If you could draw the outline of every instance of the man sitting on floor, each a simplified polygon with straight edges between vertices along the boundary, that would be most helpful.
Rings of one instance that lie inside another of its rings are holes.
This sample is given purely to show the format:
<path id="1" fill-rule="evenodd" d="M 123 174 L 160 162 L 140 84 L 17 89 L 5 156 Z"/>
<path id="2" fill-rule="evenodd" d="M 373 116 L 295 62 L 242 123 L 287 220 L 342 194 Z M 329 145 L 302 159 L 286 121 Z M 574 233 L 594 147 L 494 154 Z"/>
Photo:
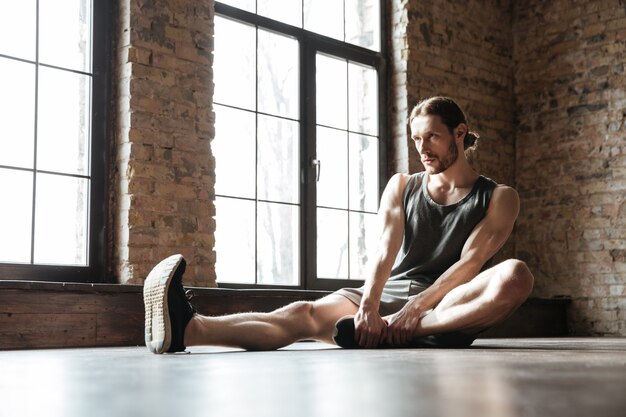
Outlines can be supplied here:
<path id="1" fill-rule="evenodd" d="M 179 254 L 160 262 L 147 277 L 144 288 L 146 346 L 154 353 L 184 351 L 186 346 L 215 345 L 257 350 L 277 349 L 300 340 L 318 340 L 346 347 L 469 347 L 480 332 L 506 318 L 524 302 L 532 290 L 533 276 L 523 261 L 510 259 L 491 267 L 491 259 L 508 239 L 519 211 L 519 197 L 514 189 L 497 183 L 473 171 L 466 158 L 464 151 L 475 146 L 477 135 L 469 131 L 464 113 L 453 100 L 443 97 L 434 97 L 420 102 L 410 113 L 411 135 L 426 171 L 411 175 L 397 174 L 390 179 L 382 195 L 378 216 L 381 226 L 379 243 L 364 286 L 358 289 L 343 289 L 313 302 L 296 302 L 269 313 L 245 313 L 215 317 L 204 316 L 196 313 L 186 298 L 182 284 L 185 262 Z"/>

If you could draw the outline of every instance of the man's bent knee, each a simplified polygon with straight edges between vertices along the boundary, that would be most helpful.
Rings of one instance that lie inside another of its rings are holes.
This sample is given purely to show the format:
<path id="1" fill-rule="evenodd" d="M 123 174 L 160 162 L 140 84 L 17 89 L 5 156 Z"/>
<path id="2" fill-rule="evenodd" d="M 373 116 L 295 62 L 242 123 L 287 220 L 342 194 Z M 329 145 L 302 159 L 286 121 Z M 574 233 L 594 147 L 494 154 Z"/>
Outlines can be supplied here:
<path id="1" fill-rule="evenodd" d="M 316 332 L 316 325 L 314 317 L 314 303 L 306 301 L 297 301 L 286 306 L 283 311 L 291 321 L 295 323 L 294 329 L 297 329 L 297 336 L 303 338 L 308 337 Z"/>
<path id="2" fill-rule="evenodd" d="M 529 296 L 532 291 L 534 280 L 532 273 L 524 262 L 516 259 L 509 259 L 498 265 L 499 272 L 495 281 L 495 294 L 493 294 L 497 301 L 509 305 L 518 305 L 524 302 Z"/>
<path id="3" fill-rule="evenodd" d="M 328 342 L 332 342 L 332 335 L 336 321 L 342 317 L 356 314 L 358 307 L 351 301 L 341 295 L 331 294 L 313 302 L 307 301 L 298 301 L 285 306 L 272 313 L 285 327 L 293 337 L 300 340 L 307 339 L 321 340 Z"/>
<path id="4" fill-rule="evenodd" d="M 313 303 L 306 301 L 296 301 L 286 306 L 283 310 L 286 314 L 290 316 L 294 316 L 301 320 L 306 321 L 312 318 L 313 312 Z"/>

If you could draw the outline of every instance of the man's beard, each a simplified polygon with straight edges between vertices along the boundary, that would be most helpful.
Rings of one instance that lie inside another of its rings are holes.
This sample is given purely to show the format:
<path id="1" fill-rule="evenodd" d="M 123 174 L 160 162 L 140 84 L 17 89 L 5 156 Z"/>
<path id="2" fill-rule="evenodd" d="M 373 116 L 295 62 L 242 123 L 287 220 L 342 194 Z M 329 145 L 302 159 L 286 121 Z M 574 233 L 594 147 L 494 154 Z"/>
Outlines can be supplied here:
<path id="1" fill-rule="evenodd" d="M 445 156 L 442 159 L 438 156 L 436 157 L 439 162 L 440 163 L 436 166 L 431 165 L 433 172 L 429 172 L 429 174 L 434 175 L 444 172 L 446 170 L 457 160 L 459 153 L 454 139 L 451 139 L 450 145 Z"/>

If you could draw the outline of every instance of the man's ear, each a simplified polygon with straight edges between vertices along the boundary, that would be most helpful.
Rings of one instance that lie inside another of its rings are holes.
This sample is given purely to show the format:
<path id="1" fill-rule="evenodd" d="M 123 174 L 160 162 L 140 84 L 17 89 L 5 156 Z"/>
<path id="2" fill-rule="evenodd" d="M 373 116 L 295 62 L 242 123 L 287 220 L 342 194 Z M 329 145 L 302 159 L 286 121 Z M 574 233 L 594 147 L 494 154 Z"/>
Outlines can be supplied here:
<path id="1" fill-rule="evenodd" d="M 455 141 L 458 143 L 463 141 L 468 129 L 467 125 L 464 123 L 460 123 L 454 130 L 453 132 Z"/>

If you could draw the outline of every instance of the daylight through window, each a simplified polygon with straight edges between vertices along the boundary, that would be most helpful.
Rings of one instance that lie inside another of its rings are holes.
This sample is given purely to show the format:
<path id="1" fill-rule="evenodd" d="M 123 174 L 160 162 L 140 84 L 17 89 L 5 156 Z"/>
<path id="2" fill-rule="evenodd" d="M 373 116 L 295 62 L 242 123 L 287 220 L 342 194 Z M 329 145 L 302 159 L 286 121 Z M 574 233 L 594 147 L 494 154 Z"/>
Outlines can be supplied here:
<path id="1" fill-rule="evenodd" d="M 0 132 L 0 193 L 2 200 L 0 207 L 0 264 L 55 265 L 85 266 L 89 264 L 90 199 L 92 175 L 91 159 L 92 97 L 93 72 L 92 68 L 93 16 L 92 2 L 88 0 L 65 0 L 60 2 L 49 0 L 23 0 L 15 2 L 0 2 Z"/>
<path id="2" fill-rule="evenodd" d="M 218 283 L 330 288 L 348 281 L 364 279 L 364 266 L 374 250 L 382 154 L 380 110 L 383 63 L 381 52 L 381 2 L 377 0 L 282 0 L 229 0 L 216 4 L 214 65 L 216 136 L 212 143 L 216 164 L 216 268 Z"/>

